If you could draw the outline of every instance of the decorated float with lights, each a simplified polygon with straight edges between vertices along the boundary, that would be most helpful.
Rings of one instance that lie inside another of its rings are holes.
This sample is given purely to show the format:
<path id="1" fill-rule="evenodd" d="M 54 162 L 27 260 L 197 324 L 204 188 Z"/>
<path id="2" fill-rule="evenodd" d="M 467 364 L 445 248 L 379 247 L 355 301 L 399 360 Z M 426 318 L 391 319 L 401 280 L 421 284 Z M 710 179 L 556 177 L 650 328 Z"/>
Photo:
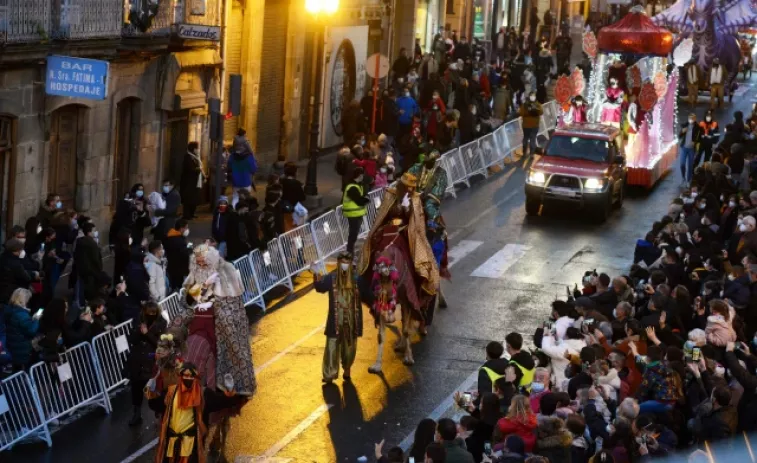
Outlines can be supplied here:
<path id="1" fill-rule="evenodd" d="M 588 121 L 622 128 L 624 132 L 624 152 L 628 169 L 627 184 L 651 188 L 674 162 L 677 156 L 677 104 L 678 70 L 667 64 L 673 46 L 673 36 L 671 32 L 654 24 L 641 7 L 636 7 L 617 23 L 602 28 L 596 38 L 589 32 L 584 37 L 584 49 L 593 61 L 593 71 L 585 93 L 588 104 L 587 117 Z"/>

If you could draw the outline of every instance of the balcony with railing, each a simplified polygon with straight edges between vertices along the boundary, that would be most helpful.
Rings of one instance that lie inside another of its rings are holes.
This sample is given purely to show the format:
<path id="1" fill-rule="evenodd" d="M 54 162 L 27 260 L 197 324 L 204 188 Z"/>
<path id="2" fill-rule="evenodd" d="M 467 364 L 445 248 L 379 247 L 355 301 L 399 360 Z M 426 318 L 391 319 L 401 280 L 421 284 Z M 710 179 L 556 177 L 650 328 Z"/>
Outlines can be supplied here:
<path id="1" fill-rule="evenodd" d="M 52 0 L 52 29 L 51 38 L 61 40 L 104 39 L 120 37 L 123 20 L 123 0 Z"/>
<path id="2" fill-rule="evenodd" d="M 38 42 L 49 39 L 51 27 L 51 16 L 52 4 L 51 0 L 0 0 L 0 43 L 7 44 Z"/>
<path id="3" fill-rule="evenodd" d="M 188 24 L 214 26 L 220 26 L 220 17 L 218 11 L 219 0 L 153 0 L 146 8 L 141 0 L 125 0 L 125 23 L 123 29 L 123 35 L 127 37 L 157 37 L 170 36 L 176 24 Z"/>

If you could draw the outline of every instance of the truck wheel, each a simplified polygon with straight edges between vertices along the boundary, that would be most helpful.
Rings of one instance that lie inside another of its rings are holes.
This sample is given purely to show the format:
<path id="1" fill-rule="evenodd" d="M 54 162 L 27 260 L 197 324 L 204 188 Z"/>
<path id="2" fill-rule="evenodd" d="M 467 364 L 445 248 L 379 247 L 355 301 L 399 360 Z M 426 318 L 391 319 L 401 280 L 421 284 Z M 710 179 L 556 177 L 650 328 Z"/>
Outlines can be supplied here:
<path id="1" fill-rule="evenodd" d="M 527 198 L 525 204 L 526 214 L 529 216 L 534 216 L 538 215 L 541 204 L 537 201 L 532 199 Z"/>
<path id="2" fill-rule="evenodd" d="M 616 204 L 616 206 L 618 209 L 622 208 L 624 200 L 626 188 L 626 184 L 625 179 L 624 180 L 623 178 L 622 183 L 618 197 Z"/>

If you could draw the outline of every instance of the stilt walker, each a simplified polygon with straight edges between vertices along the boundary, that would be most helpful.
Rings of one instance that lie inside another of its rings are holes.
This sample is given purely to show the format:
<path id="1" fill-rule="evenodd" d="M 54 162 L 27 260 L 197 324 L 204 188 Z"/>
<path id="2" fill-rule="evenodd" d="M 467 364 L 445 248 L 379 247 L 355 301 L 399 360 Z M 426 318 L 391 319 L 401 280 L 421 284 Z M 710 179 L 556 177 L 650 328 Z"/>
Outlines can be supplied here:
<path id="1" fill-rule="evenodd" d="M 357 273 L 352 263 L 353 258 L 351 254 L 344 252 L 338 256 L 338 266 L 335 271 L 322 277 L 314 271 L 315 278 L 314 287 L 318 293 L 329 292 L 329 309 L 325 332 L 327 339 L 322 366 L 323 382 L 327 384 L 331 383 L 339 376 L 340 360 L 343 371 L 343 378 L 349 381 L 351 367 L 355 360 L 358 338 L 362 336 L 363 330 L 362 308 L 357 279 Z"/>

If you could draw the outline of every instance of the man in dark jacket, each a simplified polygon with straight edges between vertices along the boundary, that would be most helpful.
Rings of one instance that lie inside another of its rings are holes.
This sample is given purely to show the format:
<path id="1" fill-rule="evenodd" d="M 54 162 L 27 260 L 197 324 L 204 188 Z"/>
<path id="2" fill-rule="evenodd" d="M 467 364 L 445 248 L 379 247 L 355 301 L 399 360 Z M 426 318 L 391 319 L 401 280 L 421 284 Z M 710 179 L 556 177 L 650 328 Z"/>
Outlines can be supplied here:
<path id="1" fill-rule="evenodd" d="M 154 239 L 164 241 L 169 230 L 173 228 L 178 217 L 178 209 L 181 204 L 181 197 L 170 179 L 164 179 L 162 189 L 162 194 L 167 206 L 163 209 L 158 209 L 154 211 L 154 215 L 160 218 L 158 224 L 153 231 Z"/>
<path id="2" fill-rule="evenodd" d="M 507 351 L 510 356 L 509 364 L 516 367 L 514 370 L 516 377 L 514 384 L 517 388 L 529 388 L 533 378 L 534 372 L 536 366 L 530 354 L 526 351 L 521 350 L 523 346 L 523 338 L 518 332 L 511 332 L 505 338 Z"/>
<path id="3" fill-rule="evenodd" d="M 708 441 L 709 442 L 729 437 L 735 434 L 738 421 L 737 411 L 731 403 L 732 394 L 729 388 L 725 386 L 718 386 L 713 390 L 709 405 L 702 413 L 697 415 L 694 426 L 694 431 L 695 435 L 700 442 Z"/>
<path id="4" fill-rule="evenodd" d="M 24 288 L 28 289 L 33 280 L 33 276 L 29 274 L 25 268 L 22 260 L 25 256 L 24 245 L 19 239 L 11 239 L 5 245 L 5 249 L 3 253 L 0 257 L 0 302 L 7 304 L 13 291 L 18 288 Z"/>
<path id="5" fill-rule="evenodd" d="M 753 373 L 757 368 L 757 357 L 746 354 L 740 350 L 734 352 L 734 343 L 728 343 L 726 347 L 726 352 L 724 356 L 724 363 L 732 378 L 736 379 L 743 388 L 744 391 L 738 404 L 738 431 L 750 432 L 757 429 L 757 377 Z M 744 360 L 746 368 L 741 365 L 739 360 Z"/>
<path id="6" fill-rule="evenodd" d="M 189 142 L 183 163 L 182 170 L 180 188 L 183 207 L 183 218 L 189 220 L 195 218 L 195 211 L 200 202 L 200 198 L 203 184 L 207 179 L 200 154 L 199 146 L 197 142 Z"/>
<path id="7" fill-rule="evenodd" d="M 189 233 L 188 222 L 184 219 L 178 219 L 174 228 L 170 229 L 164 243 L 164 247 L 167 260 L 167 274 L 171 288 L 176 289 L 181 287 L 189 272 L 190 251 L 186 237 Z"/>
<path id="8" fill-rule="evenodd" d="M 59 195 L 55 193 L 49 193 L 46 198 L 45 202 L 40 207 L 36 217 L 42 227 L 45 228 L 51 226 L 51 221 L 54 215 L 61 210 L 62 206 Z"/>
<path id="9" fill-rule="evenodd" d="M 474 461 L 472 454 L 466 450 L 464 440 L 457 435 L 457 426 L 455 422 L 448 418 L 444 418 L 438 421 L 437 429 L 437 433 L 441 438 L 441 442 L 446 451 L 446 455 L 445 462 L 454 463 L 473 463 Z"/>
<path id="10" fill-rule="evenodd" d="M 79 292 L 78 296 L 80 304 L 83 304 L 84 295 L 96 291 L 97 288 L 96 279 L 103 271 L 101 250 L 96 239 L 98 233 L 94 224 L 90 222 L 86 222 L 81 229 L 84 236 L 77 240 L 74 253 L 74 263 L 76 267 L 79 286 Z"/>
<path id="11" fill-rule="evenodd" d="M 135 305 L 140 305 L 144 302 L 151 300 L 149 288 L 149 275 L 144 265 L 144 261 L 145 257 L 141 249 L 137 249 L 132 251 L 130 262 L 127 265 L 124 278 L 127 288 L 127 293 Z"/>

